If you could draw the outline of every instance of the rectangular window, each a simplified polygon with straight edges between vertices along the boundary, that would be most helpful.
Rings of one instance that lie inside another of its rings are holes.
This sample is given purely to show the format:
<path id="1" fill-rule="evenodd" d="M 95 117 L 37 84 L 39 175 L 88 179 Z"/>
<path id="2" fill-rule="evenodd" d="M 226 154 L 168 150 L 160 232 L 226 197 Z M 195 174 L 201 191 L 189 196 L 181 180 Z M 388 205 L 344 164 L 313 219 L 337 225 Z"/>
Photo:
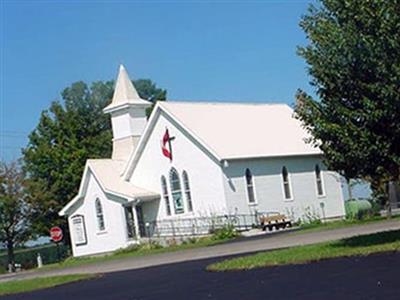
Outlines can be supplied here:
<path id="1" fill-rule="evenodd" d="M 165 203 L 166 208 L 166 212 L 167 216 L 170 216 L 171 214 L 171 209 L 170 205 L 168 192 L 166 180 L 164 176 L 162 176 L 161 179 L 161 184 L 162 192 Z"/>
<path id="2" fill-rule="evenodd" d="M 288 181 L 284 182 L 284 187 L 285 199 L 291 199 L 291 196 L 290 185 Z"/>
<path id="3" fill-rule="evenodd" d="M 72 229 L 74 242 L 76 246 L 84 245 L 87 244 L 87 238 L 86 231 L 85 227 L 84 216 L 80 215 L 75 215 L 77 216 L 72 217 Z"/>
<path id="4" fill-rule="evenodd" d="M 317 179 L 317 188 L 318 196 L 323 196 L 324 194 L 323 188 L 322 181 L 321 179 Z"/>
<path id="5" fill-rule="evenodd" d="M 318 164 L 316 164 L 315 169 L 315 177 L 316 181 L 317 195 L 320 196 L 320 197 L 325 195 L 325 193 L 323 185 L 322 172 Z"/>
<path id="6" fill-rule="evenodd" d="M 248 185 L 247 187 L 248 195 L 248 199 L 249 203 L 254 203 L 255 201 L 254 190 L 252 185 Z"/>
<path id="7" fill-rule="evenodd" d="M 164 198 L 166 205 L 166 213 L 169 217 L 171 214 L 171 209 L 169 201 L 169 197 L 167 193 L 166 195 L 165 193 Z"/>
<path id="8" fill-rule="evenodd" d="M 186 190 L 185 193 L 186 198 L 188 205 L 188 211 L 191 212 L 193 211 L 193 207 L 192 202 L 190 190 Z"/>
<path id="9" fill-rule="evenodd" d="M 250 170 L 250 169 L 247 168 L 245 172 L 246 185 L 248 198 L 248 202 L 251 204 L 255 203 L 256 202 L 255 198 L 254 187 L 253 176 Z"/>
<path id="10" fill-rule="evenodd" d="M 183 204 L 182 195 L 181 191 L 176 191 L 172 193 L 172 197 L 175 205 L 175 213 L 178 214 L 183 213 L 184 211 Z"/>
<path id="11" fill-rule="evenodd" d="M 186 198 L 188 211 L 191 212 L 193 211 L 193 207 L 191 193 L 190 188 L 189 179 L 188 175 L 186 171 L 184 171 L 182 175 L 183 179 L 183 183 L 185 196 Z"/>
<path id="12" fill-rule="evenodd" d="M 173 167 L 170 172 L 170 183 L 172 199 L 174 204 L 176 214 L 184 213 L 184 208 L 183 203 L 181 186 L 178 173 Z"/>
<path id="13" fill-rule="evenodd" d="M 99 231 L 103 231 L 105 230 L 105 226 L 103 210 L 102 205 L 100 201 L 101 200 L 97 198 L 95 202 L 96 213 L 98 228 Z"/>
<path id="14" fill-rule="evenodd" d="M 283 166 L 282 171 L 282 177 L 284 197 L 287 200 L 292 200 L 292 193 L 291 189 L 290 180 L 289 174 L 287 169 L 286 166 Z"/>

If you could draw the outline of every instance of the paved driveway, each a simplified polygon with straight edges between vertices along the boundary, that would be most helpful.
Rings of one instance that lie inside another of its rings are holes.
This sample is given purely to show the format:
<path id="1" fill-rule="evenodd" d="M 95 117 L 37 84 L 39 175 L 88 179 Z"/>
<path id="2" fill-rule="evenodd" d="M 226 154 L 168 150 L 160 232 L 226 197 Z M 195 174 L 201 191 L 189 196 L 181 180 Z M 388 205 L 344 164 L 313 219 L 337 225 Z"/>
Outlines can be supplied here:
<path id="1" fill-rule="evenodd" d="M 0 282 L 9 280 L 48 276 L 69 274 L 86 273 L 106 273 L 126 270 L 130 270 L 173 263 L 191 261 L 209 258 L 213 258 L 275 249 L 300 245 L 310 244 L 349 237 L 364 234 L 374 233 L 389 230 L 400 229 L 400 222 L 396 220 L 380 222 L 331 230 L 304 233 L 296 232 L 289 232 L 277 234 L 268 234 L 254 238 L 248 238 L 237 241 L 215 246 L 186 250 L 147 256 L 127 258 L 97 263 L 84 266 L 41 272 L 27 272 L 14 275 L 6 275 L 0 276 Z"/>
<path id="2" fill-rule="evenodd" d="M 399 299 L 400 291 L 399 277 L 400 253 L 390 253 L 360 258 L 335 259 L 311 264 L 268 268 L 249 271 L 213 273 L 205 271 L 205 267 L 217 259 L 211 259 L 172 264 L 136 270 L 109 273 L 98 279 L 69 284 L 50 289 L 12 296 L 4 297 L 4 300 L 20 299 L 39 300 L 86 300 L 90 299 L 103 300 L 152 300 L 169 299 L 178 300 L 227 299 L 231 300 L 264 299 L 325 299 Z"/>

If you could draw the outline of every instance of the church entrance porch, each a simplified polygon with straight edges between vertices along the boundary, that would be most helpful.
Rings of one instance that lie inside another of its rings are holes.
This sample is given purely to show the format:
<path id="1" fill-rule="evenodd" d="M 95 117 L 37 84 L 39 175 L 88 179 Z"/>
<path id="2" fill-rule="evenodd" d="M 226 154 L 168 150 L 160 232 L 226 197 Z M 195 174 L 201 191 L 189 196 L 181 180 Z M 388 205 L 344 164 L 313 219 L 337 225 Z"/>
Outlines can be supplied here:
<path id="1" fill-rule="evenodd" d="M 132 204 L 124 206 L 127 233 L 128 239 L 133 240 L 138 240 L 141 238 L 149 238 L 152 234 L 151 230 L 150 222 L 146 222 L 145 217 L 143 211 L 143 204 L 138 204 L 134 205 Z"/>
<path id="2" fill-rule="evenodd" d="M 135 241 L 138 237 L 138 234 L 135 215 L 133 209 L 134 211 L 134 207 L 130 206 L 125 206 L 124 208 L 126 223 L 127 234 L 129 239 L 134 239 Z"/>
<path id="3" fill-rule="evenodd" d="M 143 210 L 141 205 L 136 205 L 138 206 L 135 206 L 138 223 L 139 233 L 140 237 L 148 237 L 149 235 L 149 234 L 146 229 L 146 224 L 144 221 Z"/>

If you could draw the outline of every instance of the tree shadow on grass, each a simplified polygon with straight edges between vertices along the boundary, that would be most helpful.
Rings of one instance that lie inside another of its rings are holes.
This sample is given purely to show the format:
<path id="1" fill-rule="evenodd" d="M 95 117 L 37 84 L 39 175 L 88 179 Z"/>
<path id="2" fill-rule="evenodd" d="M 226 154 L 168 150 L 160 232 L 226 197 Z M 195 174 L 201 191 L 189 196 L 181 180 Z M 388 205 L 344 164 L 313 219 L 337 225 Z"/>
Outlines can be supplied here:
<path id="1" fill-rule="evenodd" d="M 400 242 L 400 230 L 395 230 L 393 231 L 388 231 L 377 233 L 372 234 L 353 237 L 341 240 L 333 244 L 334 246 L 343 247 L 360 247 L 377 245 L 391 243 L 396 242 Z"/>

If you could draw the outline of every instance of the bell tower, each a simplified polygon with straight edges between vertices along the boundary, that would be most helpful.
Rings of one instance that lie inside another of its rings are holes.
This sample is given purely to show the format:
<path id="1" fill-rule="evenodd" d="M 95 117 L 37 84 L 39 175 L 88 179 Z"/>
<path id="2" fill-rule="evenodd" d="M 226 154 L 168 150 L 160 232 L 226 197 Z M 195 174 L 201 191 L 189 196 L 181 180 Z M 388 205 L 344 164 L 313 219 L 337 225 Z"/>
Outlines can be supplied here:
<path id="1" fill-rule="evenodd" d="M 111 117 L 113 137 L 113 144 L 112 159 L 124 160 L 128 160 L 130 155 L 135 149 L 147 123 L 146 108 L 150 107 L 153 104 L 147 100 L 141 99 L 130 79 L 126 70 L 123 65 L 120 65 L 118 76 L 115 87 L 113 98 L 111 104 L 104 108 L 104 113 L 109 113 Z"/>

